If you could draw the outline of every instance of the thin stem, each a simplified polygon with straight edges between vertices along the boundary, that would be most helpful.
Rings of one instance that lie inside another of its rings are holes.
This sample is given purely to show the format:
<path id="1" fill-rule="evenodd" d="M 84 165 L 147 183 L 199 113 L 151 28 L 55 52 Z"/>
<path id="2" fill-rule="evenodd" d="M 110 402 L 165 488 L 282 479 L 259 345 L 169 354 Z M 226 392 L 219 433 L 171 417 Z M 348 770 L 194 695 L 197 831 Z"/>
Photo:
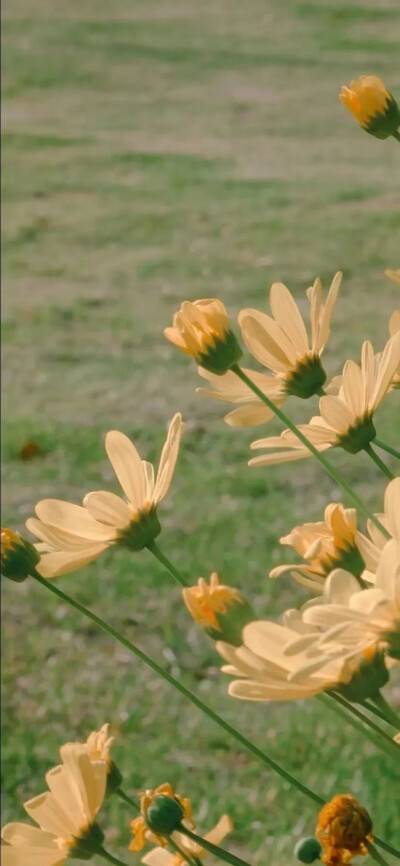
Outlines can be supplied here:
<path id="1" fill-rule="evenodd" d="M 386 722 L 386 719 L 384 715 L 380 710 L 367 700 L 360 702 L 363 707 L 385 722 Z"/>
<path id="2" fill-rule="evenodd" d="M 381 748 L 392 760 L 395 754 L 400 760 L 400 749 L 389 736 L 354 707 L 341 699 L 341 697 L 332 692 L 328 695 L 322 694 L 317 696 L 320 701 L 326 705 L 332 710 L 373 743 L 376 747 Z M 364 725 L 368 725 L 372 730 L 367 729 Z M 346 709 L 341 709 L 342 705 Z M 360 722 L 356 720 L 360 718 Z"/>
<path id="3" fill-rule="evenodd" d="M 228 863 L 232 864 L 232 866 L 248 866 L 247 862 L 240 858 L 206 840 L 189 830 L 181 823 L 179 831 L 195 842 L 201 847 Z"/>
<path id="4" fill-rule="evenodd" d="M 189 585 L 185 578 L 181 574 L 170 561 L 163 553 L 155 542 L 154 540 L 147 545 L 148 549 L 159 561 L 174 578 L 180 585 L 185 587 Z"/>
<path id="5" fill-rule="evenodd" d="M 201 865 L 201 861 L 194 855 L 190 855 L 183 850 L 170 835 L 167 840 L 169 845 L 182 859 L 183 863 L 192 864 L 192 866 L 198 866 L 199 863 Z"/>
<path id="6" fill-rule="evenodd" d="M 116 788 L 115 792 L 123 801 L 131 807 L 135 809 L 135 811 L 140 811 L 140 807 L 139 804 L 128 795 L 120 788 Z"/>
<path id="7" fill-rule="evenodd" d="M 101 847 L 102 848 L 98 849 L 98 853 L 103 859 L 112 864 L 115 864 L 115 866 L 127 866 L 127 864 L 119 859 L 115 857 L 108 852 L 103 848 Z"/>
<path id="8" fill-rule="evenodd" d="M 375 437 L 374 442 L 375 445 L 390 454 L 398 459 L 400 459 L 400 452 L 393 447 L 389 445 L 388 445 Z"/>
<path id="9" fill-rule="evenodd" d="M 324 800 L 313 791 L 301 783 L 297 778 L 293 776 L 216 713 L 206 704 L 179 681 L 160 666 L 149 656 L 133 644 L 115 629 L 87 608 L 61 590 L 51 581 L 44 578 L 35 571 L 31 576 L 47 589 L 77 610 L 107 634 L 113 638 L 165 680 L 227 733 L 234 738 L 246 749 L 257 757 L 267 766 L 309 798 L 320 805 L 324 805 Z"/>
<path id="10" fill-rule="evenodd" d="M 369 444 L 364 448 L 365 452 L 369 455 L 374 462 L 387 478 L 388 477 L 391 481 L 394 477 L 394 475 L 384 462 L 380 458 L 372 448 L 371 444 Z"/>
<path id="11" fill-rule="evenodd" d="M 390 866 L 387 862 L 377 850 L 373 844 L 369 842 L 366 843 L 368 849 L 369 855 L 377 862 L 383 866 Z"/>
<path id="12" fill-rule="evenodd" d="M 384 715 L 386 720 L 390 724 L 395 728 L 400 731 L 400 718 L 387 702 L 380 691 L 378 694 L 372 698 L 373 701 L 382 712 Z"/>
<path id="13" fill-rule="evenodd" d="M 342 475 L 334 468 L 323 454 L 306 438 L 302 432 L 281 409 L 272 402 L 243 371 L 236 363 L 231 369 L 258 397 L 261 401 L 267 405 L 274 413 L 297 437 L 310 452 L 321 464 L 338 485 L 339 484 L 355 504 L 361 513 L 368 517 L 386 538 L 391 537 L 388 531 L 381 524 L 376 516 L 370 510 Z"/>

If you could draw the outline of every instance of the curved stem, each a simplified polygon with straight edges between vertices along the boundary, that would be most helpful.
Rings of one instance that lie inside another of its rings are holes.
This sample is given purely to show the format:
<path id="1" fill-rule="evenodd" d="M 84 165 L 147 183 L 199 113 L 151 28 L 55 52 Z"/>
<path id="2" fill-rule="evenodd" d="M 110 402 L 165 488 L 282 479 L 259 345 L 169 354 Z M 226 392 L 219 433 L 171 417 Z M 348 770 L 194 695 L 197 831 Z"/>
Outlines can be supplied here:
<path id="1" fill-rule="evenodd" d="M 128 795 L 120 788 L 116 788 L 115 792 L 125 803 L 137 811 L 140 811 L 140 807 L 139 804 Z"/>
<path id="2" fill-rule="evenodd" d="M 185 578 L 181 574 L 170 561 L 163 553 L 158 546 L 154 540 L 147 545 L 148 550 L 152 553 L 165 568 L 181 586 L 185 587 L 189 585 Z"/>
<path id="3" fill-rule="evenodd" d="M 115 864 L 115 866 L 127 866 L 127 864 L 112 855 L 103 848 L 98 849 L 98 853 L 103 859 L 112 864 Z"/>
<path id="4" fill-rule="evenodd" d="M 393 447 L 388 445 L 375 437 L 374 442 L 375 445 L 390 454 L 398 459 L 400 459 L 400 452 Z"/>
<path id="5" fill-rule="evenodd" d="M 395 728 L 400 731 L 400 718 L 387 702 L 380 691 L 378 694 L 372 698 L 373 701 L 380 710 L 381 710 L 385 717 L 386 721 L 390 724 Z"/>
<path id="6" fill-rule="evenodd" d="M 355 504 L 361 513 L 368 517 L 385 537 L 389 539 L 390 535 L 386 528 L 382 526 L 375 514 L 369 509 L 347 481 L 330 463 L 327 459 L 306 437 L 302 432 L 279 407 L 274 404 L 252 381 L 236 363 L 231 369 L 258 397 L 262 402 L 270 408 L 274 413 L 297 437 L 310 452 L 321 464 L 338 485 L 339 484 Z"/>
<path id="7" fill-rule="evenodd" d="M 364 449 L 365 451 L 371 458 L 378 467 L 383 473 L 387 477 L 391 480 L 393 480 L 394 476 L 390 469 L 386 465 L 380 458 L 372 448 L 371 444 L 368 444 Z"/>
<path id="8" fill-rule="evenodd" d="M 366 842 L 369 854 L 374 860 L 383 866 L 390 866 L 387 862 L 377 850 L 373 844 L 369 842 Z"/>
<path id="9" fill-rule="evenodd" d="M 206 704 L 179 681 L 160 666 L 150 657 L 127 639 L 115 629 L 87 608 L 61 590 L 50 580 L 45 579 L 35 571 L 31 576 L 47 589 L 77 610 L 107 634 L 113 638 L 165 680 L 227 733 L 235 739 L 246 749 L 257 757 L 267 766 L 309 798 L 320 805 L 324 805 L 324 800 L 313 791 L 304 785 L 295 777 L 288 772 L 216 713 Z"/>
<path id="10" fill-rule="evenodd" d="M 235 855 L 230 853 L 201 837 L 189 830 L 181 824 L 179 831 L 198 844 L 202 848 L 214 855 L 220 859 L 235 866 L 248 866 L 248 863 Z"/>
<path id="11" fill-rule="evenodd" d="M 396 756 L 400 760 L 400 749 L 389 736 L 354 707 L 341 699 L 342 697 L 332 692 L 328 695 L 318 695 L 319 700 L 327 706 L 373 743 L 376 747 L 380 748 L 392 759 Z M 368 725 L 371 730 L 363 726 Z M 341 709 L 342 705 L 346 709 Z"/>

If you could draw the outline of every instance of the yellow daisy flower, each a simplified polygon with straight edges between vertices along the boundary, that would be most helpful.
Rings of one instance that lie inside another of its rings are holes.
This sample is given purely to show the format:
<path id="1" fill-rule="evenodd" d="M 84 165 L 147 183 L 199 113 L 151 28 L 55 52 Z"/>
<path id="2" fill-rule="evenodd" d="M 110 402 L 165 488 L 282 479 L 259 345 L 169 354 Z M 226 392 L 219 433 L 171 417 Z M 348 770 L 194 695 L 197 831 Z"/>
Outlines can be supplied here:
<path id="1" fill-rule="evenodd" d="M 392 539 L 386 543 L 379 558 L 373 587 L 362 589 L 353 575 L 341 569 L 334 570 L 325 583 L 323 597 L 303 612 L 303 621 L 310 627 L 323 629 L 323 633 L 316 645 L 324 651 L 335 652 L 338 647 L 348 653 L 360 649 L 384 647 L 391 658 L 400 661 L 400 540 Z"/>
<path id="2" fill-rule="evenodd" d="M 184 301 L 181 306 L 180 311 L 174 314 L 172 327 L 164 328 L 164 333 L 169 341 L 196 360 L 198 364 L 216 375 L 223 375 L 240 359 L 242 352 L 238 343 L 231 329 L 228 316 L 224 304 L 218 299 L 203 299 L 192 302 Z"/>
<path id="3" fill-rule="evenodd" d="M 236 427 L 244 427 L 257 426 L 267 422 L 274 417 L 274 413 L 256 396 L 252 390 L 230 370 L 222 376 L 218 376 L 200 367 L 197 370 L 200 376 L 210 383 L 214 390 L 207 388 L 196 388 L 198 393 L 218 401 L 234 404 L 244 404 L 225 415 L 224 420 L 228 425 Z M 243 372 L 249 377 L 256 386 L 278 406 L 283 404 L 287 395 L 284 390 L 283 384 L 281 379 L 251 370 L 243 368 Z"/>
<path id="4" fill-rule="evenodd" d="M 241 642 L 242 629 L 254 616 L 253 610 L 237 590 L 220 582 L 218 574 L 212 573 L 208 584 L 201 576 L 196 586 L 186 587 L 182 590 L 183 599 L 189 612 L 195 621 L 214 639 L 223 640 L 238 646 Z"/>
<path id="5" fill-rule="evenodd" d="M 389 92 L 383 82 L 378 76 L 364 75 L 351 82 L 349 87 L 343 85 L 338 98 L 352 114 L 365 131 L 380 139 L 384 139 L 396 133 L 400 125 L 400 111 L 393 97 Z"/>
<path id="6" fill-rule="evenodd" d="M 332 654 L 319 647 L 320 631 L 306 622 L 302 611 L 292 610 L 284 613 L 283 624 L 269 621 L 254 621 L 243 629 L 243 646 L 235 647 L 223 642 L 217 642 L 216 649 L 229 664 L 222 667 L 223 672 L 240 678 L 230 683 L 228 691 L 230 695 L 240 699 L 254 701 L 284 701 L 308 698 L 324 691 L 339 690 L 351 700 L 370 694 L 370 688 L 381 674 L 382 661 L 363 652 L 346 653 L 341 649 Z M 385 682 L 387 681 L 386 667 L 384 668 Z"/>
<path id="7" fill-rule="evenodd" d="M 148 866 L 181 866 L 188 863 L 179 854 L 170 852 L 164 847 L 156 847 L 144 855 L 142 862 Z M 171 838 L 189 858 L 195 858 L 202 861 L 210 854 L 200 845 L 183 834 L 178 832 L 173 832 Z M 221 817 L 216 826 L 202 837 L 207 841 L 215 845 L 219 845 L 233 829 L 233 824 L 229 816 L 225 814 Z"/>
<path id="8" fill-rule="evenodd" d="M 318 278 L 306 292 L 310 307 L 311 329 L 311 339 L 308 338 L 306 327 L 298 307 L 287 287 L 281 283 L 273 283 L 270 294 L 271 317 L 255 309 L 243 309 L 238 317 L 243 339 L 248 349 L 261 364 L 271 370 L 279 382 L 282 394 L 306 398 L 320 392 L 326 380 L 326 375 L 321 363 L 321 356 L 329 337 L 331 319 L 343 275 L 338 271 L 333 280 L 325 303 L 322 302 L 322 289 L 321 282 Z"/>
<path id="9" fill-rule="evenodd" d="M 337 396 L 327 395 L 322 397 L 319 402 L 320 415 L 312 417 L 308 424 L 298 426 L 301 432 L 321 453 L 333 447 L 341 447 L 354 454 L 368 446 L 376 434 L 372 419 L 374 413 L 390 390 L 394 374 L 400 362 L 400 332 L 389 339 L 382 353 L 374 354 L 372 345 L 368 340 L 363 344 L 360 365 L 350 360 L 345 363 L 340 389 Z M 251 448 L 256 449 L 265 448 L 270 452 L 250 460 L 249 465 L 269 465 L 284 462 L 294 461 L 312 456 L 310 452 L 291 430 L 285 430 L 281 435 L 258 440 L 252 443 Z"/>
<path id="10" fill-rule="evenodd" d="M 324 805 L 318 816 L 318 822 L 316 830 L 316 836 L 323 847 L 324 853 L 321 859 L 328 866 L 347 866 L 355 856 L 366 855 L 368 851 L 368 843 L 373 843 L 373 828 L 372 821 L 368 813 L 351 794 L 335 795 L 332 800 Z"/>
<path id="11" fill-rule="evenodd" d="M 86 495 L 81 506 L 55 499 L 41 500 L 35 507 L 37 518 L 29 518 L 26 527 L 42 541 L 38 548 L 42 556 L 36 570 L 44 577 L 55 577 L 79 568 L 95 559 L 111 545 L 116 544 L 125 546 L 132 550 L 140 550 L 149 544 L 162 530 L 157 517 L 157 507 L 168 491 L 176 464 L 183 425 L 181 416 L 178 412 L 172 419 L 162 452 L 156 478 L 152 464 L 141 459 L 133 443 L 122 432 L 112 431 L 107 434 L 105 444 L 107 453 L 116 475 L 126 496 L 126 500 L 108 491 L 95 491 Z"/>
<path id="12" fill-rule="evenodd" d="M 358 576 L 364 571 L 365 564 L 356 543 L 357 519 L 357 513 L 354 508 L 345 509 L 342 504 L 332 503 L 325 508 L 324 521 L 313 523 L 308 523 L 295 527 L 287 536 L 283 536 L 280 540 L 281 544 L 289 545 L 306 560 L 306 564 L 292 564 L 279 566 L 272 569 L 269 576 L 273 578 L 277 578 L 286 573 L 290 572 L 296 581 L 310 590 L 319 592 L 323 586 L 327 576 L 336 567 L 346 568 L 352 573 Z"/>
<path id="13" fill-rule="evenodd" d="M 2 839 L 6 843 L 2 848 L 2 866 L 61 866 L 69 856 L 86 859 L 102 845 L 103 835 L 95 820 L 104 799 L 106 788 L 106 764 L 91 764 L 85 746 L 77 744 L 66 744 L 60 750 L 62 764 L 49 771 L 45 777 L 49 790 L 24 803 L 24 807 L 29 816 L 37 823 L 38 827 L 18 822 L 7 824 L 2 831 Z"/>
<path id="14" fill-rule="evenodd" d="M 192 818 L 192 809 L 191 802 L 188 798 L 184 798 L 177 794 L 169 783 L 164 783 L 153 790 L 149 789 L 142 793 L 140 799 L 140 808 L 141 814 L 131 822 L 131 827 L 133 838 L 128 849 L 135 852 L 142 850 L 147 842 L 153 842 L 164 848 L 168 843 L 168 837 L 177 829 L 183 821 L 187 822 L 187 826 L 193 828 L 195 825 Z"/>

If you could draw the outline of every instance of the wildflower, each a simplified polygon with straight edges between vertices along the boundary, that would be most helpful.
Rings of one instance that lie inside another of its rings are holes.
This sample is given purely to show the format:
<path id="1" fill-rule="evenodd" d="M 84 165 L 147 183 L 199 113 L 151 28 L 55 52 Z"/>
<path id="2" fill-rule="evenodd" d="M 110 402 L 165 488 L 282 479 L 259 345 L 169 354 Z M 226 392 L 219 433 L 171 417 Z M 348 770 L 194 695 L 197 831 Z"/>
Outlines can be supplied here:
<path id="1" fill-rule="evenodd" d="M 327 395 L 322 397 L 319 402 L 320 415 L 312 417 L 309 423 L 298 428 L 320 453 L 332 447 L 341 447 L 352 454 L 366 448 L 375 437 L 376 433 L 373 421 L 373 414 L 390 390 L 393 377 L 400 360 L 400 332 L 389 339 L 382 353 L 374 355 L 372 344 L 368 340 L 362 345 L 361 366 L 350 360 L 344 365 L 342 381 L 338 396 Z M 248 465 L 267 465 L 298 460 L 310 457 L 311 453 L 292 431 L 285 429 L 281 435 L 258 440 L 251 444 L 252 449 L 266 448 L 271 452 L 252 459 Z"/>
<path id="2" fill-rule="evenodd" d="M 304 322 L 297 305 L 287 287 L 281 283 L 273 283 L 270 294 L 271 317 L 255 309 L 245 309 L 240 312 L 238 320 L 241 327 L 243 339 L 248 349 L 261 364 L 272 370 L 280 385 L 283 394 L 306 398 L 320 392 L 326 379 L 326 375 L 321 363 L 321 357 L 330 333 L 330 322 L 343 275 L 338 271 L 333 280 L 325 304 L 322 303 L 322 287 L 319 279 L 315 280 L 314 285 L 306 292 L 310 305 L 311 327 L 311 340 L 309 340 Z"/>
<path id="3" fill-rule="evenodd" d="M 290 571 L 296 581 L 312 591 L 319 591 L 324 584 L 326 578 L 335 567 L 347 568 L 350 572 L 358 576 L 362 573 L 365 564 L 356 544 L 357 516 L 356 510 L 352 508 L 346 509 L 340 504 L 332 503 L 325 508 L 324 521 L 315 523 L 308 523 L 294 528 L 289 535 L 285 536 L 280 539 L 281 544 L 290 545 L 306 560 L 306 564 L 294 564 L 278 566 L 270 571 L 270 578 L 276 578 Z"/>
<path id="4" fill-rule="evenodd" d="M 182 303 L 180 311 L 174 314 L 172 327 L 164 328 L 164 335 L 176 346 L 194 358 L 200 366 L 217 375 L 223 375 L 240 359 L 242 352 L 234 334 L 231 329 L 227 313 L 224 304 L 218 299 L 203 299 L 192 302 L 186 301 Z"/>
<path id="5" fill-rule="evenodd" d="M 370 670 L 368 654 L 360 651 L 345 654 L 342 647 L 332 654 L 320 647 L 318 642 L 321 634 L 315 627 L 307 624 L 300 611 L 294 610 L 285 612 L 282 624 L 269 621 L 254 621 L 243 629 L 243 644 L 238 648 L 222 642 L 217 642 L 216 649 L 229 664 L 222 668 L 223 673 L 241 677 L 230 683 L 228 691 L 230 695 L 240 699 L 256 701 L 282 701 L 302 699 L 313 696 L 324 691 L 348 689 L 352 685 L 351 700 L 365 698 L 366 693 L 370 696 L 369 684 L 365 682 L 365 669 Z M 375 691 L 376 675 L 371 680 Z M 386 669 L 382 668 L 387 682 Z M 309 654 L 312 647 L 312 659 Z"/>
<path id="6" fill-rule="evenodd" d="M 31 575 L 40 559 L 40 556 L 32 543 L 10 529 L 1 528 L 1 571 L 2 575 L 17 582 L 21 582 Z"/>
<path id="7" fill-rule="evenodd" d="M 259 399 L 250 388 L 230 370 L 222 376 L 218 376 L 200 367 L 198 371 L 200 376 L 209 382 L 213 386 L 214 390 L 206 388 L 196 388 L 198 393 L 219 401 L 235 404 L 244 404 L 225 415 L 224 420 L 228 425 L 236 427 L 244 427 L 257 426 L 267 422 L 274 417 L 274 412 Z M 243 368 L 243 372 L 247 375 L 258 388 L 278 406 L 283 404 L 287 396 L 284 390 L 282 380 L 276 377 Z"/>
<path id="8" fill-rule="evenodd" d="M 370 539 L 357 530 L 356 537 L 356 543 L 365 562 L 366 570 L 363 574 L 363 578 L 368 580 L 374 582 L 380 555 L 388 539 L 375 525 L 371 520 L 367 520 L 367 528 Z M 400 476 L 390 481 L 385 489 L 384 498 L 384 512 L 375 515 L 379 522 L 387 531 L 391 536 L 400 542 Z"/>
<path id="9" fill-rule="evenodd" d="M 400 541 L 393 539 L 386 543 L 379 557 L 374 584 L 371 588 L 361 589 L 355 578 L 348 572 L 340 569 L 334 570 L 325 583 L 323 596 L 320 601 L 304 611 L 303 620 L 307 625 L 325 629 L 317 645 L 325 651 L 330 647 L 335 650 L 337 644 L 348 653 L 361 648 L 377 650 L 384 648 L 389 656 L 400 661 Z"/>
<path id="10" fill-rule="evenodd" d="M 85 746 L 78 744 L 65 744 L 60 751 L 62 764 L 49 771 L 45 778 L 50 790 L 33 798 L 24 804 L 25 811 L 40 827 L 17 822 L 8 824 L 2 829 L 2 838 L 6 845 L 2 847 L 2 866 L 27 866 L 28 863 L 43 866 L 61 866 L 67 858 L 88 859 L 100 849 L 103 839 L 103 833 L 95 822 L 95 818 L 103 802 L 106 788 L 106 765 L 92 764 L 87 753 Z"/>
<path id="11" fill-rule="evenodd" d="M 170 852 L 162 847 L 155 847 L 142 858 L 142 862 L 149 866 L 182 866 L 187 862 L 179 854 Z M 203 849 L 201 845 L 179 832 L 172 833 L 172 839 L 189 858 L 196 858 L 196 860 L 202 860 L 206 857 L 208 852 Z M 233 824 L 228 815 L 223 815 L 215 827 L 203 836 L 204 840 L 209 842 L 218 846 L 233 829 Z"/>
<path id="12" fill-rule="evenodd" d="M 192 820 L 192 809 L 190 800 L 175 793 L 173 788 L 169 783 L 165 783 L 152 790 L 147 790 L 141 795 L 140 804 L 141 815 L 131 822 L 133 837 L 129 850 L 137 852 L 141 850 L 147 842 L 154 842 L 164 848 L 168 841 L 167 837 L 180 827 L 183 820 L 189 821 L 191 827 L 195 826 Z"/>
<path id="13" fill-rule="evenodd" d="M 107 453 L 127 500 L 107 491 L 97 491 L 87 494 L 83 501 L 83 507 L 59 500 L 49 499 L 40 501 L 35 508 L 37 518 L 30 518 L 26 524 L 28 529 L 43 541 L 40 547 L 41 559 L 37 569 L 44 577 L 55 577 L 79 568 L 95 559 L 111 545 L 118 544 L 136 551 L 144 548 L 159 534 L 161 528 L 157 515 L 157 507 L 168 491 L 175 467 L 183 425 L 181 416 L 178 412 L 172 419 L 161 455 L 156 480 L 153 465 L 141 459 L 133 443 L 123 434 L 117 431 L 107 433 L 105 445 Z"/>
<path id="14" fill-rule="evenodd" d="M 371 75 L 363 75 L 350 83 L 350 87 L 342 86 L 339 98 L 350 111 L 365 131 L 380 139 L 384 139 L 395 134 L 400 125 L 400 111 L 395 100 L 379 77 Z"/>
<path id="15" fill-rule="evenodd" d="M 91 763 L 105 763 L 107 774 L 107 780 L 106 797 L 115 792 L 120 786 L 123 779 L 122 775 L 114 761 L 112 760 L 110 751 L 115 739 L 113 736 L 109 736 L 109 724 L 105 723 L 98 731 L 91 732 L 87 739 L 85 744 Z"/>
<path id="16" fill-rule="evenodd" d="M 197 586 L 183 588 L 182 593 L 184 602 L 194 620 L 215 640 L 222 640 L 235 645 L 241 645 L 242 628 L 255 617 L 252 609 L 237 590 L 226 585 L 221 584 L 217 573 L 212 573 L 208 585 L 204 578 L 199 578 Z"/>
<path id="17" fill-rule="evenodd" d="M 324 805 L 319 814 L 316 835 L 325 851 L 321 861 L 329 866 L 345 866 L 350 863 L 353 857 L 368 854 L 368 844 L 373 842 L 373 828 L 372 821 L 368 813 L 351 794 L 335 795 L 332 800 Z"/>

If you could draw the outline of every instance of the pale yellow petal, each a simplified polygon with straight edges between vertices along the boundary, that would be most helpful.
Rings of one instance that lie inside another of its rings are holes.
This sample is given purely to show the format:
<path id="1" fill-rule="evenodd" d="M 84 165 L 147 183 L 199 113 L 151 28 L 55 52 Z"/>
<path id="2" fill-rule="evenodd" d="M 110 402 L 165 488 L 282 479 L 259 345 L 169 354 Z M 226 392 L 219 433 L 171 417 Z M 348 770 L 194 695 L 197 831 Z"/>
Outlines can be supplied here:
<path id="1" fill-rule="evenodd" d="M 315 342 L 312 347 L 314 352 L 321 355 L 324 349 L 330 334 L 330 325 L 333 312 L 336 302 L 342 279 L 342 274 L 339 270 L 335 275 L 328 293 L 326 302 L 321 311 L 318 332 Z"/>
<path id="2" fill-rule="evenodd" d="M 388 521 L 388 527 L 391 534 L 394 538 L 400 539 L 400 476 L 390 481 L 385 491 L 384 498 L 384 506 Z"/>
<path id="3" fill-rule="evenodd" d="M 382 353 L 374 391 L 371 398 L 370 405 L 371 411 L 374 411 L 384 398 L 390 386 L 400 362 L 400 331 L 398 331 L 388 341 Z"/>
<path id="4" fill-rule="evenodd" d="M 275 413 L 266 406 L 260 403 L 252 403 L 233 410 L 224 416 L 224 421 L 230 426 L 244 428 L 256 426 L 266 423 L 273 418 Z"/>
<path id="5" fill-rule="evenodd" d="M 94 491 L 87 494 L 83 499 L 84 506 L 88 511 L 92 518 L 115 529 L 122 529 L 129 525 L 131 518 L 131 512 L 127 504 L 122 498 L 111 492 L 107 491 Z M 117 534 L 115 531 L 115 538 Z"/>
<path id="6" fill-rule="evenodd" d="M 63 551 L 47 553 L 42 554 L 40 561 L 36 567 L 37 571 L 45 578 L 57 577 L 74 571 L 88 564 L 96 558 L 107 549 L 108 544 L 88 544 L 86 548 L 78 551 Z"/>
<path id="7" fill-rule="evenodd" d="M 144 855 L 141 859 L 142 864 L 143 862 L 147 866 L 174 866 L 175 860 L 175 855 L 169 851 L 165 848 L 159 847 L 155 847 Z"/>
<path id="8" fill-rule="evenodd" d="M 275 283 L 271 286 L 270 297 L 270 304 L 273 315 L 278 324 L 294 348 L 299 357 L 305 356 L 309 350 L 309 345 L 307 333 L 301 314 L 293 297 L 285 285 L 281 283 Z"/>
<path id="9" fill-rule="evenodd" d="M 113 530 L 97 522 L 93 519 L 85 508 L 62 500 L 52 499 L 45 499 L 37 503 L 35 510 L 39 519 L 51 527 L 65 531 L 75 535 L 80 538 L 92 541 L 108 541 L 113 539 L 115 534 Z"/>
<path id="10" fill-rule="evenodd" d="M 241 328 L 243 340 L 248 349 L 260 363 L 276 372 L 287 373 L 296 363 L 296 352 L 281 330 L 272 318 L 256 310 L 246 309 L 239 313 L 238 321 Z"/>
<path id="11" fill-rule="evenodd" d="M 154 490 L 153 499 L 154 505 L 162 500 L 168 491 L 174 471 L 179 450 L 181 436 L 184 428 L 181 413 L 176 413 L 171 420 L 168 431 L 167 438 L 162 451 Z"/>
<path id="12" fill-rule="evenodd" d="M 45 831 L 56 836 L 64 839 L 69 838 L 73 835 L 75 828 L 67 813 L 62 808 L 59 803 L 50 792 L 45 792 L 24 803 L 24 807 L 29 816 Z"/>
<path id="13" fill-rule="evenodd" d="M 141 510 L 145 501 L 146 486 L 142 463 L 140 456 L 136 448 L 129 438 L 119 431 L 109 431 L 106 436 L 105 445 L 106 451 L 121 486 L 130 503 L 131 503 L 135 512 Z"/>
<path id="14" fill-rule="evenodd" d="M 337 397 L 327 395 L 320 399 L 319 404 L 321 415 L 323 419 L 332 429 L 337 434 L 345 434 L 352 425 L 354 421 L 354 417 L 349 408 L 344 402 Z"/>
<path id="15" fill-rule="evenodd" d="M 83 806 L 84 813 L 89 823 L 93 821 L 103 802 L 105 796 L 107 776 L 107 766 L 105 762 L 98 762 L 92 763 L 87 752 L 86 746 L 76 743 L 66 743 L 60 750 L 60 755 L 63 762 L 71 776 L 80 794 Z"/>

